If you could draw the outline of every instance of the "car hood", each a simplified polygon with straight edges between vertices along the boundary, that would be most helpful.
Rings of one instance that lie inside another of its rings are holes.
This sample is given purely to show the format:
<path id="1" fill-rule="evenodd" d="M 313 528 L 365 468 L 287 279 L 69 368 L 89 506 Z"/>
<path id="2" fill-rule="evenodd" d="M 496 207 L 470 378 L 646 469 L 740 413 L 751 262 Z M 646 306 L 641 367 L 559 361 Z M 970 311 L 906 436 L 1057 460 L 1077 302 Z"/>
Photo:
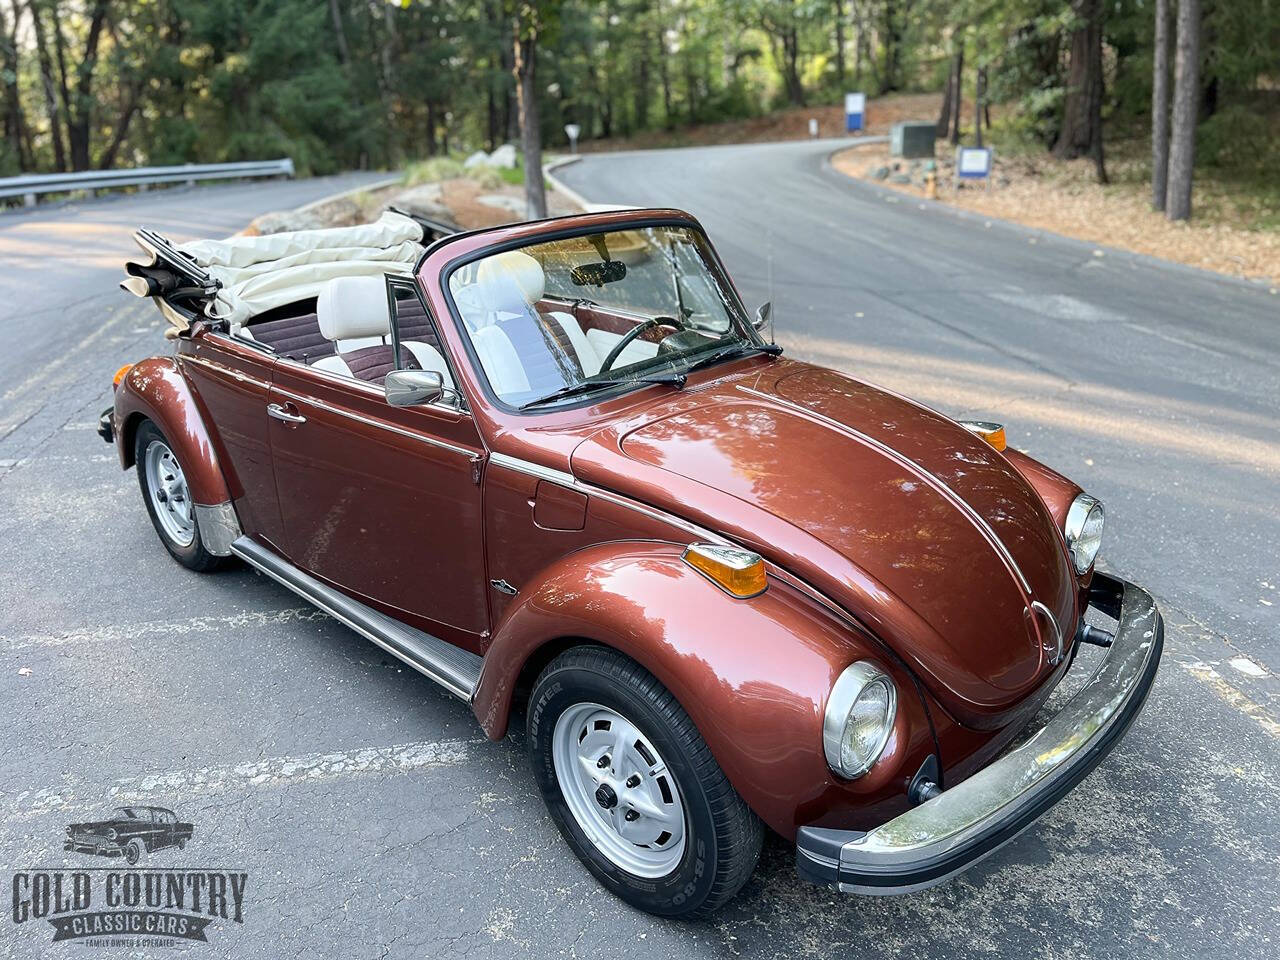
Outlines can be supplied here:
<path id="1" fill-rule="evenodd" d="M 1046 505 L 1024 477 L 1000 453 L 953 421 L 896 395 L 826 369 L 780 360 L 761 373 L 733 376 L 676 395 L 581 442 L 570 457 L 575 476 L 664 509 L 753 548 L 850 611 L 906 660 L 956 718 L 975 727 L 998 726 L 1052 673 L 1075 630 L 1076 586 L 1064 546 Z"/>

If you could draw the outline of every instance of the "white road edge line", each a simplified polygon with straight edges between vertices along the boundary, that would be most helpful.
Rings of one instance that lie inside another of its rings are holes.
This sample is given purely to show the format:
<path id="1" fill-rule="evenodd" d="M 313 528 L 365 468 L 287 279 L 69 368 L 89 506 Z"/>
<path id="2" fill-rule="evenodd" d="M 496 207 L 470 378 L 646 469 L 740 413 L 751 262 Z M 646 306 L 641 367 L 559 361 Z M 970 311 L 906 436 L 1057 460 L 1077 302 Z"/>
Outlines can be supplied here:
<path id="1" fill-rule="evenodd" d="M 194 769 L 159 772 L 116 780 L 103 792 L 100 787 L 85 784 L 82 795 L 72 788 L 20 792 L 6 804 L 13 812 L 6 820 L 23 819 L 90 803 L 117 802 L 122 804 L 169 800 L 202 794 L 253 788 L 278 788 L 299 784 L 353 779 L 359 777 L 408 773 L 441 766 L 461 764 L 468 759 L 471 748 L 487 741 L 453 739 L 436 741 L 418 741 L 381 747 L 368 747 L 345 751 L 274 757 L 227 766 L 208 766 Z"/>
<path id="2" fill-rule="evenodd" d="M 200 633 L 299 622 L 312 622 L 329 619 L 326 613 L 311 607 L 261 611 L 246 611 L 232 615 L 195 617 L 177 621 L 146 621 L 128 626 L 87 627 L 58 634 L 13 636 L 0 636 L 0 648 L 14 651 L 42 647 L 52 647 L 74 642 L 113 643 L 125 642 L 150 635 Z"/>

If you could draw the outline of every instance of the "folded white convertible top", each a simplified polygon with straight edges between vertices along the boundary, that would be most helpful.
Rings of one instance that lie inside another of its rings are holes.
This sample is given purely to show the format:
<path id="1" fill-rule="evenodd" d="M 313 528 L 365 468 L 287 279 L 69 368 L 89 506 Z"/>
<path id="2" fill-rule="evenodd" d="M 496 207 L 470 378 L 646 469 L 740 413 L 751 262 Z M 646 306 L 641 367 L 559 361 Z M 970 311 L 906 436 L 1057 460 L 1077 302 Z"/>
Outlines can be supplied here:
<path id="1" fill-rule="evenodd" d="M 422 252 L 423 227 L 408 217 L 388 210 L 374 223 L 355 226 L 213 240 L 197 240 L 177 246 L 222 285 L 206 308 L 208 315 L 238 325 L 257 314 L 285 304 L 316 296 L 327 281 L 337 276 L 380 275 L 391 273 L 408 273 Z"/>

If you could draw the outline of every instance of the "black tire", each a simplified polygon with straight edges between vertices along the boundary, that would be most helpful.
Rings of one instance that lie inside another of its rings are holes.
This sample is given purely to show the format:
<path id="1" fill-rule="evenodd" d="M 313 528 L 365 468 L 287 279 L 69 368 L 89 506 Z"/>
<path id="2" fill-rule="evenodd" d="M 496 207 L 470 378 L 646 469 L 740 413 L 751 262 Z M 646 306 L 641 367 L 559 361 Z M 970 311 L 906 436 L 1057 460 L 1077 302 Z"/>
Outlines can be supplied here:
<path id="1" fill-rule="evenodd" d="M 195 525 L 193 539 L 188 545 L 179 542 L 169 535 L 158 517 L 149 485 L 145 467 L 147 450 L 154 443 L 159 442 L 172 449 L 172 445 L 156 425 L 151 420 L 143 420 L 137 428 L 134 441 L 135 467 L 143 500 L 157 534 L 171 556 L 184 567 L 197 572 L 210 572 L 226 566 L 232 558 L 213 555 L 203 547 L 198 521 Z"/>
<path id="2" fill-rule="evenodd" d="M 124 855 L 126 862 L 131 866 L 137 864 L 141 858 L 144 852 L 144 846 L 141 840 L 137 838 L 133 838 L 126 844 Z"/>
<path id="3" fill-rule="evenodd" d="M 608 648 L 583 645 L 562 653 L 543 670 L 531 693 L 527 715 L 527 743 L 534 776 L 554 821 L 578 857 L 605 887 L 631 905 L 653 914 L 672 917 L 707 917 L 738 893 L 755 868 L 763 841 L 763 825 L 729 783 L 691 719 L 669 691 L 634 661 Z M 577 703 L 594 703 L 611 709 L 632 723 L 658 750 L 676 780 L 685 812 L 686 843 L 683 856 L 673 872 L 655 880 L 630 874 L 604 855 L 586 835 L 567 804 L 553 763 L 552 740 L 558 716 Z"/>

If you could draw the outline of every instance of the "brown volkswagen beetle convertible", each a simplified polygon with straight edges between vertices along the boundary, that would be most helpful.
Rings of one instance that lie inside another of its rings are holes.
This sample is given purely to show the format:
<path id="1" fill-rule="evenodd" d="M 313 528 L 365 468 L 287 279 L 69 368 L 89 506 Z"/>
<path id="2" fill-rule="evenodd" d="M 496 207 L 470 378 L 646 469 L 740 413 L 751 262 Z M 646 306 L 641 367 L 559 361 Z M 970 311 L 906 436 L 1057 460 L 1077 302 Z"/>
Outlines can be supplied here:
<path id="1" fill-rule="evenodd" d="M 766 826 L 795 842 L 801 876 L 854 893 L 896 893 L 930 886 L 968 867 L 1017 835 L 1067 793 L 1111 750 L 1138 714 L 1158 668 L 1164 627 L 1146 591 L 1093 569 L 1102 534 L 1103 506 L 1070 481 L 1007 445 L 1000 425 L 957 421 L 850 376 L 783 357 L 767 337 L 768 309 L 749 315 L 699 223 L 679 210 L 614 211 L 465 233 L 391 212 L 367 226 L 185 244 L 179 248 L 145 229 L 123 286 L 158 303 L 177 349 L 123 369 L 100 429 L 138 480 L 160 540 L 179 563 L 203 572 L 238 556 L 468 702 L 489 738 L 504 737 L 514 709 L 524 713 L 532 773 L 563 836 L 600 882 L 631 904 L 662 915 L 707 914 L 730 899 L 754 870 Z M 1042 708 L 1085 643 L 1102 647 L 1093 670 L 1045 721 Z"/>

